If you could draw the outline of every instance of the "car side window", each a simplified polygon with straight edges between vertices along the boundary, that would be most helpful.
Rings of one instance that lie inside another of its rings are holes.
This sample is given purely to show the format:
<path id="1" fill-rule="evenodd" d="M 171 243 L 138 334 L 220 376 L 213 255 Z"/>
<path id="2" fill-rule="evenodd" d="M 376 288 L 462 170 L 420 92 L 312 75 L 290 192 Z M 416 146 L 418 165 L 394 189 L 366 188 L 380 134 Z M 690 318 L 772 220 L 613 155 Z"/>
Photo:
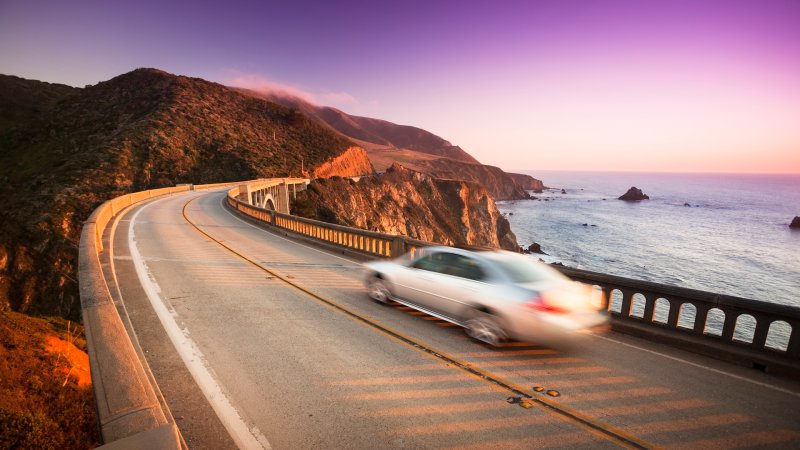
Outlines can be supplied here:
<path id="1" fill-rule="evenodd" d="M 422 270 L 430 271 L 435 272 L 441 272 L 443 264 L 442 253 L 434 253 L 423 257 L 414 262 L 411 267 Z"/>
<path id="2" fill-rule="evenodd" d="M 454 275 L 471 280 L 480 281 L 485 279 L 486 275 L 484 271 L 481 267 L 479 261 L 475 260 L 475 259 L 460 255 L 454 255 L 458 257 L 454 262 Z"/>
<path id="3" fill-rule="evenodd" d="M 411 267 L 422 270 L 430 271 L 472 280 L 480 281 L 486 278 L 485 272 L 481 269 L 480 264 L 477 260 L 462 255 L 445 252 L 439 252 L 433 254 L 427 255 L 414 262 Z"/>

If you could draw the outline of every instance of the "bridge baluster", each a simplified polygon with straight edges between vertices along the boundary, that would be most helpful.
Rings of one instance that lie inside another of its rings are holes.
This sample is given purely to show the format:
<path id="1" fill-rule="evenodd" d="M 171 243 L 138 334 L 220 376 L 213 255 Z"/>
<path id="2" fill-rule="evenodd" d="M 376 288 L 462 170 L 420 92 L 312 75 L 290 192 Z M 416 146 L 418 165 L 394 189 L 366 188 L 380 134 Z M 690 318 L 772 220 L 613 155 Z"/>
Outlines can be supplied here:
<path id="1" fill-rule="evenodd" d="M 608 285 L 604 284 L 600 285 L 601 293 L 601 305 L 600 305 L 603 310 L 608 311 L 610 306 L 610 297 L 612 288 Z"/>
<path id="2" fill-rule="evenodd" d="M 652 293 L 647 292 L 643 294 L 645 298 L 645 304 L 643 316 L 642 318 L 648 322 L 652 322 L 654 318 L 656 296 Z"/>
<path id="3" fill-rule="evenodd" d="M 623 289 L 625 290 L 620 290 L 622 293 L 621 314 L 626 317 L 630 317 L 632 312 L 632 300 L 633 292 L 629 290 Z"/>
<path id="4" fill-rule="evenodd" d="M 696 309 L 696 314 L 692 331 L 693 334 L 703 335 L 707 319 L 708 313 L 710 309 L 707 305 L 695 305 Z"/>
<path id="5" fill-rule="evenodd" d="M 789 324 L 791 328 L 790 336 L 786 352 L 788 356 L 789 356 L 797 360 L 800 356 L 800 332 L 797 331 L 800 329 L 800 321 L 790 321 Z"/>
<path id="6" fill-rule="evenodd" d="M 722 340 L 727 342 L 732 341 L 734 331 L 737 320 L 739 316 L 732 311 L 727 311 L 729 312 L 725 312 L 725 317 L 721 336 Z"/>
<path id="7" fill-rule="evenodd" d="M 755 316 L 756 320 L 756 325 L 753 337 L 752 345 L 759 349 L 763 349 L 765 346 L 769 328 L 770 321 L 765 317 L 758 315 L 760 316 Z"/>

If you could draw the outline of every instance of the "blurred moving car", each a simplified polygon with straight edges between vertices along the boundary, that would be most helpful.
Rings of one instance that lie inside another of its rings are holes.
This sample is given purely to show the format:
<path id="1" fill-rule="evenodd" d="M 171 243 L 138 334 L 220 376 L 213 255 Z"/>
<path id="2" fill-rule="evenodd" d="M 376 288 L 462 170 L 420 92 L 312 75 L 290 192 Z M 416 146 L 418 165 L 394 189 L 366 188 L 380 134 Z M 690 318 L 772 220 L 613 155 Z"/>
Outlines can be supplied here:
<path id="1" fill-rule="evenodd" d="M 607 313 L 601 312 L 599 298 L 589 286 L 572 281 L 557 271 L 526 256 L 505 251 L 471 251 L 447 247 L 427 247 L 421 256 L 412 258 L 408 255 L 394 260 L 365 263 L 367 292 L 372 299 L 381 303 L 395 301 L 465 328 L 468 336 L 495 347 L 508 339 L 547 344 L 574 343 L 581 331 L 607 324 Z"/>

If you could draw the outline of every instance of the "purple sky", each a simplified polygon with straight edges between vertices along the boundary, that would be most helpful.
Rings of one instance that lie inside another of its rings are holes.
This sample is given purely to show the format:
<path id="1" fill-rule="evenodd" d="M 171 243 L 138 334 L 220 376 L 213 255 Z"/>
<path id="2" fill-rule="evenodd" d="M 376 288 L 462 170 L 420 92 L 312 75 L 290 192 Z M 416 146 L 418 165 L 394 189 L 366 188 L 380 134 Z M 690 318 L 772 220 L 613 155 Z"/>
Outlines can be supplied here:
<path id="1" fill-rule="evenodd" d="M 255 88 L 279 87 L 344 111 L 422 127 L 461 146 L 483 162 L 514 170 L 531 169 L 751 172 L 800 172 L 800 0 L 724 1 L 636 1 L 404 2 L 242 2 L 94 1 L 46 2 L 35 0 L 0 0 L 0 73 L 79 86 L 105 80 L 138 67 L 156 67 L 166 71 Z"/>

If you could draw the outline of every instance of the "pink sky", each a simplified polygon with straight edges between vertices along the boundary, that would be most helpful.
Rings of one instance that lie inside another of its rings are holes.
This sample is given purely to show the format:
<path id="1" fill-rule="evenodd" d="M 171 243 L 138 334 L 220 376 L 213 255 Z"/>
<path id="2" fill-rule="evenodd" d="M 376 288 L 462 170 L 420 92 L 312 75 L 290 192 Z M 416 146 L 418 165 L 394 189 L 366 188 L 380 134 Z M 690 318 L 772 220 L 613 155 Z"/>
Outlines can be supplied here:
<path id="1" fill-rule="evenodd" d="M 40 0 L 8 0 L 0 3 L 0 73 L 79 86 L 96 83 L 139 67 L 152 67 L 229 84 L 266 83 L 345 111 L 426 129 L 464 148 L 482 162 L 513 170 L 531 169 L 735 172 L 800 172 L 800 0 L 590 0 L 428 1 L 382 2 L 351 0 L 327 3 L 304 0 L 278 3 L 236 0 L 227 3 L 138 1 L 102 5 L 91 0 L 57 3 Z"/>

